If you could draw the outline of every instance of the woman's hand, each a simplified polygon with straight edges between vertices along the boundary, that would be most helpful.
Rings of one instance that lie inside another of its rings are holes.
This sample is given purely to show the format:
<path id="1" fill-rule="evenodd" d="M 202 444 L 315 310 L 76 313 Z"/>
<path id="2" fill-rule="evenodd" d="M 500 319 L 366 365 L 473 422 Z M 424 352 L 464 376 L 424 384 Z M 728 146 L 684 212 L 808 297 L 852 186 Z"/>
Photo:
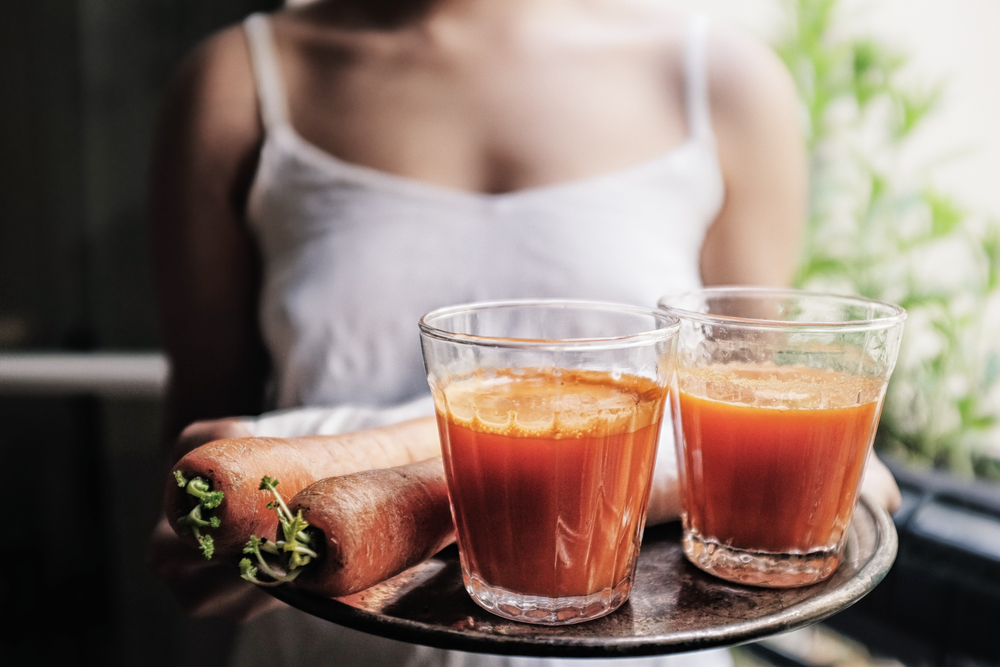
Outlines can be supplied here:
<path id="1" fill-rule="evenodd" d="M 862 486 L 862 492 L 874 500 L 891 514 L 895 513 L 900 507 L 902 500 L 899 488 L 891 472 L 873 452 L 869 460 Z"/>
<path id="2" fill-rule="evenodd" d="M 163 514 L 150 540 L 147 552 L 147 563 L 153 574 L 166 583 L 186 614 L 203 617 L 212 616 L 243 622 L 283 604 L 251 584 L 241 579 L 234 563 L 217 559 L 212 561 L 205 560 L 200 551 L 176 535 Z M 214 440 L 229 438 L 252 437 L 252 433 L 236 417 L 218 420 L 197 422 L 187 427 L 180 435 L 172 450 L 172 460 L 177 460 L 189 451 Z"/>
<path id="3" fill-rule="evenodd" d="M 196 422 L 186 427 L 177 438 L 170 451 L 170 459 L 171 463 L 178 461 L 185 455 L 196 448 L 213 441 L 224 439 L 250 437 L 254 435 L 248 429 L 240 418 L 231 417 L 221 419 L 201 421 Z"/>

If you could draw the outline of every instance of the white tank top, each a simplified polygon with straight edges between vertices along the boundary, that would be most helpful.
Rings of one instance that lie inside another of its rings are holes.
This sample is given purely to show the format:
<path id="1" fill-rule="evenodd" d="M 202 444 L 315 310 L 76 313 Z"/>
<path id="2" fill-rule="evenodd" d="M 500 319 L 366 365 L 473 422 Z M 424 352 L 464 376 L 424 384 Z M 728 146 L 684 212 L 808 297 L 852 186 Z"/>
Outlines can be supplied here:
<path id="1" fill-rule="evenodd" d="M 291 126 L 267 17 L 255 14 L 245 21 L 265 131 L 258 170 L 250 195 L 248 217 L 263 256 L 262 331 L 273 359 L 278 407 L 291 408 L 246 421 L 254 434 L 290 437 L 312 433 L 339 433 L 433 413 L 420 353 L 417 320 L 436 307 L 486 299 L 545 297 L 587 298 L 653 306 L 662 294 L 700 286 L 699 257 L 704 234 L 722 204 L 723 187 L 710 124 L 703 51 L 704 21 L 693 21 L 685 53 L 686 114 L 690 134 L 681 145 L 654 160 L 605 175 L 498 195 L 479 194 L 441 187 L 345 162 L 307 142 Z M 397 642 L 353 631 L 288 608 L 270 612 L 241 627 L 229 663 L 231 667 L 337 664 L 341 667 L 384 665 L 408 667 L 569 667 L 582 661 L 462 653 Z M 692 654 L 620 660 L 586 660 L 587 667 L 715 667 L 732 665 L 725 650 Z M 660 444 L 666 466 L 672 466 L 672 448 Z"/>
<path id="2" fill-rule="evenodd" d="M 248 206 L 248 221 L 258 240 L 263 260 L 262 331 L 273 361 L 276 407 L 358 405 L 378 407 L 400 404 L 428 391 L 420 354 L 417 320 L 433 308 L 481 300 L 542 297 L 583 298 L 653 306 L 662 294 L 700 286 L 699 253 L 707 229 L 722 204 L 723 188 L 710 121 L 703 48 L 705 21 L 693 20 L 685 51 L 685 88 L 688 135 L 682 144 L 656 159 L 600 176 L 501 194 L 481 194 L 442 187 L 343 161 L 303 139 L 289 122 L 288 106 L 267 17 L 254 14 L 246 23 L 264 128 L 264 140 Z"/>

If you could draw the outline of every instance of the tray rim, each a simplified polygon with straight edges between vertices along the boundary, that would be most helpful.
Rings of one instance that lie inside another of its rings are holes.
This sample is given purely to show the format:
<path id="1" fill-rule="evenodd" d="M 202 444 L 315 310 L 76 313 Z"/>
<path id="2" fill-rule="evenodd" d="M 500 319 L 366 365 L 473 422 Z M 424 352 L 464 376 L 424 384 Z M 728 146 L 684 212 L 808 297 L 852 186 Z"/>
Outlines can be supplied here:
<path id="1" fill-rule="evenodd" d="M 892 517 L 876 502 L 862 493 L 856 511 L 863 509 L 871 518 L 876 536 L 875 547 L 853 576 L 837 588 L 792 604 L 778 612 L 757 618 L 726 623 L 711 627 L 660 634 L 606 637 L 602 638 L 565 635 L 521 634 L 513 635 L 442 627 L 415 620 L 388 616 L 359 608 L 342 601 L 284 587 L 265 589 L 273 596 L 302 611 L 345 627 L 390 639 L 445 649 L 481 653 L 546 657 L 634 657 L 684 652 L 743 644 L 810 625 L 842 611 L 862 598 L 885 578 L 895 559 L 898 548 L 898 539 Z M 853 520 L 849 531 L 856 530 Z M 569 631 L 576 626 L 562 626 Z"/>

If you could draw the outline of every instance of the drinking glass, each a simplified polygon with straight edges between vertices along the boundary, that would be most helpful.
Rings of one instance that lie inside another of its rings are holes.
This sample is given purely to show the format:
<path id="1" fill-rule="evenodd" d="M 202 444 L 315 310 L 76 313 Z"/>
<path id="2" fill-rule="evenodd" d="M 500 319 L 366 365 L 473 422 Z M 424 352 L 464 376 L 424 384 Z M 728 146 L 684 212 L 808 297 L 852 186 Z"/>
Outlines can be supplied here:
<path id="1" fill-rule="evenodd" d="M 620 606 L 629 596 L 644 522 L 661 422 L 672 376 L 677 320 L 657 309 L 591 302 L 538 300 L 472 304 L 434 311 L 420 319 L 423 356 L 435 405 L 465 587 L 475 602 L 494 614 L 517 621 L 550 625 L 577 623 L 605 615 Z"/>
<path id="2" fill-rule="evenodd" d="M 898 306 L 861 298 L 770 288 L 709 288 L 660 300 L 660 307 L 681 320 L 676 365 L 678 390 L 671 400 L 682 498 L 683 548 L 688 559 L 703 570 L 727 580 L 772 587 L 807 585 L 828 578 L 839 565 L 902 333 L 905 311 Z"/>

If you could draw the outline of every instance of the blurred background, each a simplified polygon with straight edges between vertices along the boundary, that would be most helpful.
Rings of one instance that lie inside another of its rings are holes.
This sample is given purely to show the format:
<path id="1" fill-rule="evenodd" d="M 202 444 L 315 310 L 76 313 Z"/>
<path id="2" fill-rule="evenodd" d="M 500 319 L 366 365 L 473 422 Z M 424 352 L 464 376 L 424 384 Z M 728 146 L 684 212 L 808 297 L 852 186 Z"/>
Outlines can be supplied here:
<path id="1" fill-rule="evenodd" d="M 276 9 L 281 0 L 6 0 L 0 26 L 0 389 L 0 443 L 7 466 L 8 546 L 0 587 L 0 607 L 17 615 L 0 629 L 0 654 L 18 664 L 194 665 L 223 663 L 231 625 L 183 618 L 167 592 L 144 568 L 145 541 L 156 519 L 164 478 L 159 437 L 159 405 L 168 369 L 158 347 L 144 203 L 146 165 L 158 100 L 179 59 L 200 39 L 254 11 Z M 818 664 L 1000 665 L 1000 641 L 993 639 L 1000 617 L 1000 386 L 998 291 L 1000 287 L 1000 84 L 1000 4 L 991 0 L 661 0 L 752 31 L 777 48 L 799 84 L 812 159 L 813 183 L 809 231 L 798 282 L 805 287 L 855 292 L 904 304 L 912 315 L 877 443 L 902 482 L 905 503 L 896 517 L 901 553 L 889 578 L 867 599 L 818 629 L 738 653 L 747 664 Z M 42 644 L 32 641 L 39 628 L 52 629 Z"/>

